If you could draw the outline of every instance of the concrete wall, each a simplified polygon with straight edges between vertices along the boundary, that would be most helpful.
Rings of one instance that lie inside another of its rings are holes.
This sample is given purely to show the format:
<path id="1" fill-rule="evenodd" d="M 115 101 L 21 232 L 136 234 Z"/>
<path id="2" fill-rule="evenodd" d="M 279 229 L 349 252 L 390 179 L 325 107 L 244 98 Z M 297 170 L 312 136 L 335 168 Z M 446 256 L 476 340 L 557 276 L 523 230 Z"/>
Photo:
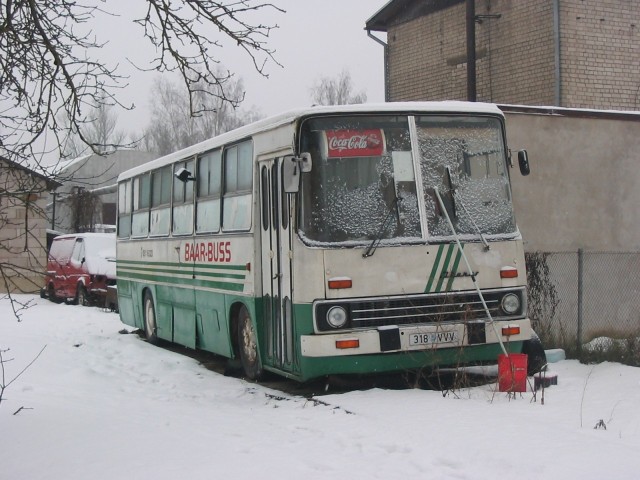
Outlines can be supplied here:
<path id="1" fill-rule="evenodd" d="M 516 217 L 525 241 L 526 251 L 575 251 L 579 248 L 600 251 L 640 251 L 640 125 L 640 114 L 615 114 L 557 109 L 554 114 L 548 110 L 531 108 L 528 113 L 516 112 L 517 108 L 502 107 L 506 110 L 508 143 L 511 150 L 527 149 L 531 165 L 531 175 L 523 178 L 516 169 L 512 169 L 512 184 Z"/>

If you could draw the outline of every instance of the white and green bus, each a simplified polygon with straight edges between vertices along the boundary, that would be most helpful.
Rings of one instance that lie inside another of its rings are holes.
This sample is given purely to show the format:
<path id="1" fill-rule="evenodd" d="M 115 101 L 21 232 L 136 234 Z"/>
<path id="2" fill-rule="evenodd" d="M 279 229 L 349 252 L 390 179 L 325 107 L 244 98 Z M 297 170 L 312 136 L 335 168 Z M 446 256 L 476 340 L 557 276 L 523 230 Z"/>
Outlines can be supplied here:
<path id="1" fill-rule="evenodd" d="M 149 341 L 164 340 L 241 361 L 247 378 L 256 379 L 264 370 L 302 381 L 327 375 L 383 373 L 480 362 L 494 362 L 501 352 L 521 352 L 533 335 L 527 312 L 526 278 L 523 243 L 514 218 L 509 177 L 512 164 L 506 141 L 503 113 L 494 105 L 457 101 L 314 107 L 269 118 L 171 154 L 125 172 L 118 178 L 117 285 L 121 321 L 144 331 Z M 528 174 L 527 152 L 519 152 L 520 170 Z"/>

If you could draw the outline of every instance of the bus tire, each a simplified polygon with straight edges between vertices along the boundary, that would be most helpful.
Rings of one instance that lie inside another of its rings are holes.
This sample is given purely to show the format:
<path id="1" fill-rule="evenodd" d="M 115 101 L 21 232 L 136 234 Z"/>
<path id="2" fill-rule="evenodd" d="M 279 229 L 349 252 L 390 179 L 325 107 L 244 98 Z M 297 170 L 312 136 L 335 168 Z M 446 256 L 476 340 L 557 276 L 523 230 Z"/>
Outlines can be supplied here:
<path id="1" fill-rule="evenodd" d="M 144 319 L 145 333 L 145 337 L 148 342 L 152 344 L 156 344 L 158 340 L 157 333 L 157 326 L 155 310 L 152 294 L 148 291 L 146 291 L 144 297 L 143 309 Z"/>
<path id="2" fill-rule="evenodd" d="M 87 292 L 83 284 L 79 283 L 77 287 L 76 298 L 75 304 L 79 305 L 84 306 L 89 306 L 89 300 Z"/>
<path id="3" fill-rule="evenodd" d="M 527 375 L 531 376 L 543 370 L 547 363 L 546 354 L 543 346 L 538 336 L 534 334 L 530 340 L 524 340 L 521 353 L 527 354 Z"/>
<path id="4" fill-rule="evenodd" d="M 258 380 L 262 373 L 262 369 L 257 342 L 256 333 L 249 313 L 246 307 L 242 306 L 239 311 L 238 316 L 238 340 L 239 352 L 245 376 L 252 380 Z"/>

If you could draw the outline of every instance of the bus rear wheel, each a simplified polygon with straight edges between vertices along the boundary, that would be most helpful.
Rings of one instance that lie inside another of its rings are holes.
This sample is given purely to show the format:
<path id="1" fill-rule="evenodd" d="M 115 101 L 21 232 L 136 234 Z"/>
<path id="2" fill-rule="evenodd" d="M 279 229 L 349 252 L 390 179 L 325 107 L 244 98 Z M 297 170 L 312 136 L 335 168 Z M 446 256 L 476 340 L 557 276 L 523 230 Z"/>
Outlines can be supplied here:
<path id="1" fill-rule="evenodd" d="M 238 341 L 240 357 L 245 374 L 250 380 L 258 380 L 262 373 L 262 368 L 257 343 L 256 333 L 249 313 L 246 307 L 242 306 L 239 312 L 238 323 Z"/>
<path id="2" fill-rule="evenodd" d="M 152 295 L 148 290 L 144 296 L 144 312 L 145 332 L 145 336 L 148 342 L 153 344 L 157 343 L 158 338 L 157 335 L 157 325 L 156 320 L 155 309 Z"/>

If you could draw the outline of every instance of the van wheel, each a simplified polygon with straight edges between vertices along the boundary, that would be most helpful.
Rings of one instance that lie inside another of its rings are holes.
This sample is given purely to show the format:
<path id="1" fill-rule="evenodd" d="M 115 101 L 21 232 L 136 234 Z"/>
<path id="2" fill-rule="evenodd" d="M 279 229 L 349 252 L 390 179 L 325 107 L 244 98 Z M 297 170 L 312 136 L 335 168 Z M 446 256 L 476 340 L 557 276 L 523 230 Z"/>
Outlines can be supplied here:
<path id="1" fill-rule="evenodd" d="M 59 303 L 62 301 L 56 296 L 55 291 L 53 284 L 49 284 L 47 290 L 47 296 L 51 302 L 55 303 Z"/>
<path id="2" fill-rule="evenodd" d="M 255 330 L 249 312 L 244 305 L 239 311 L 238 326 L 238 342 L 241 361 L 246 377 L 252 380 L 258 380 L 262 374 L 262 368 L 257 345 L 257 340 Z"/>
<path id="3" fill-rule="evenodd" d="M 82 284 L 79 284 L 77 288 L 76 301 L 75 303 L 82 306 L 89 306 L 89 298 L 87 292 L 85 288 Z"/>
<path id="4" fill-rule="evenodd" d="M 148 342 L 152 344 L 156 344 L 158 340 L 157 333 L 157 327 L 155 311 L 152 294 L 147 290 L 144 297 L 144 312 L 145 332 L 145 336 Z"/>

